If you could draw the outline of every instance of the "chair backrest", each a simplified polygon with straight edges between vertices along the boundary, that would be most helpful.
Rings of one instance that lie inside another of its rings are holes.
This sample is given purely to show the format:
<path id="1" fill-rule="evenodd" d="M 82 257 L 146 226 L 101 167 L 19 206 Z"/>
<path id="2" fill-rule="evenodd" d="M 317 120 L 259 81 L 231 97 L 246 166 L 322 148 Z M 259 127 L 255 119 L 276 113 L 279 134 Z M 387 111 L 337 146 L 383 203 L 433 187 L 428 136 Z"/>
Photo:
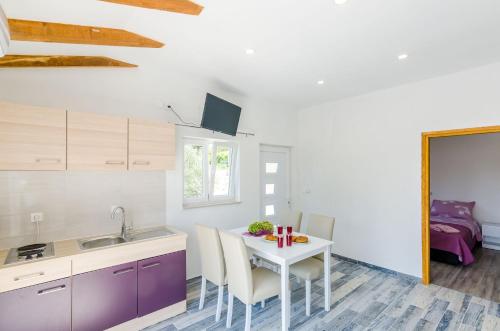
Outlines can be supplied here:
<path id="1" fill-rule="evenodd" d="M 289 211 L 291 212 L 285 214 L 284 216 L 280 218 L 280 224 L 283 225 L 290 225 L 292 226 L 294 231 L 299 232 L 300 232 L 301 224 L 303 213 L 299 211 Z"/>
<path id="2" fill-rule="evenodd" d="M 218 230 L 217 229 L 197 224 L 196 227 L 202 267 L 202 276 L 211 282 L 217 285 L 224 285 L 226 276 L 226 273 L 223 252 Z"/>
<path id="3" fill-rule="evenodd" d="M 228 291 L 244 303 L 248 304 L 252 302 L 253 294 L 253 281 L 251 268 L 247 249 L 242 238 L 240 236 L 227 232 L 221 231 L 220 236 L 223 248 L 227 270 L 228 282 Z"/>
<path id="4" fill-rule="evenodd" d="M 335 218 L 327 216 L 315 214 L 311 214 L 309 217 L 307 232 L 309 235 L 327 240 L 333 240 L 333 233 L 335 222 Z"/>

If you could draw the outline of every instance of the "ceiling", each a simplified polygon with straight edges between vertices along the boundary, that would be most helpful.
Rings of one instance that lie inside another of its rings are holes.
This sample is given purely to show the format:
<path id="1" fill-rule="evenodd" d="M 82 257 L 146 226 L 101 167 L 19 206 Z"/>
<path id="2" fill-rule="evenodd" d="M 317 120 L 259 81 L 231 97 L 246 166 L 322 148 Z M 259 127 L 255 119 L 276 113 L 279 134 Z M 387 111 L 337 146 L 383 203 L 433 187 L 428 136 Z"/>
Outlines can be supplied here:
<path id="1" fill-rule="evenodd" d="M 333 0 L 259 0 L 201 0 L 197 2 L 206 8 L 198 17 L 125 6 L 92 0 L 53 0 L 0 0 L 8 17 L 15 18 L 120 28 L 124 28 L 165 43 L 163 49 L 149 49 L 21 42 L 13 42 L 8 54 L 34 54 L 103 55 L 136 64 L 151 79 L 143 79 L 153 86 L 170 77 L 170 73 L 212 80 L 233 91 L 249 97 L 267 99 L 295 108 L 301 108 L 332 100 L 360 94 L 490 63 L 500 61 L 500 0 L 350 0 L 344 5 L 335 5 Z M 396 57 L 405 52 L 410 56 L 402 62 Z M 247 56 L 245 49 L 255 49 L 255 54 Z M 318 85 L 317 80 L 324 80 L 324 85 Z"/>

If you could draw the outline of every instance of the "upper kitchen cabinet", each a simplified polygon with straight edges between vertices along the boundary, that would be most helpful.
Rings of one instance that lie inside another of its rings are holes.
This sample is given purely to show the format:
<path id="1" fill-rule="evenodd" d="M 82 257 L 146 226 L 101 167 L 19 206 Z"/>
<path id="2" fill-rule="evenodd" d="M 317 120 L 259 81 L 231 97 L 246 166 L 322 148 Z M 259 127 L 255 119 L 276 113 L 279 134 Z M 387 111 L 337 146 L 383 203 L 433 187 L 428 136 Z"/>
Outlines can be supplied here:
<path id="1" fill-rule="evenodd" d="M 127 145 L 128 119 L 119 117 L 101 115 L 90 113 L 68 112 L 67 121 L 67 158 L 68 170 L 127 170 Z"/>
<path id="2" fill-rule="evenodd" d="M 0 156 L 0 170 L 66 170 L 66 111 L 29 106 L 18 105 L 9 103 L 0 102 Z"/>
<path id="3" fill-rule="evenodd" d="M 137 119 L 129 119 L 129 170 L 171 170 L 175 169 L 175 125 L 167 123 L 163 123 L 148 121 Z"/>

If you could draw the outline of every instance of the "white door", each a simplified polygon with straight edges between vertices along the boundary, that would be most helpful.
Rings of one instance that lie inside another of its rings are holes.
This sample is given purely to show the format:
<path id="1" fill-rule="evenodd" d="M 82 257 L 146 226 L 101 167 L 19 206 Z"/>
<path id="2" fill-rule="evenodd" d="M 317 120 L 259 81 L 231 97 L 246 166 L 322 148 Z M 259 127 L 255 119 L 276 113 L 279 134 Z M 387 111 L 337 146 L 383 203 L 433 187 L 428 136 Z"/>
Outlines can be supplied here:
<path id="1" fill-rule="evenodd" d="M 263 220 L 268 220 L 277 224 L 281 216 L 289 214 L 290 208 L 290 149 L 286 147 L 279 147 L 275 146 L 261 145 L 260 158 L 261 166 L 260 164 L 261 208 L 261 216 Z"/>

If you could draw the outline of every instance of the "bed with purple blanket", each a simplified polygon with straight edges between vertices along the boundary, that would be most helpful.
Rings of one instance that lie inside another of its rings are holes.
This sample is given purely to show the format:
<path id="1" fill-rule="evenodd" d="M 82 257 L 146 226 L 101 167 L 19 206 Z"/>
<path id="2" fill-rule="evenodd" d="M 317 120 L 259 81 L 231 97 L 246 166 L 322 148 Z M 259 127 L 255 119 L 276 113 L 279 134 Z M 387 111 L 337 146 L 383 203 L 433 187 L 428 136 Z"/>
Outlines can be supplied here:
<path id="1" fill-rule="evenodd" d="M 448 201 L 434 200 L 432 205 L 430 221 L 430 235 L 431 259 L 447 263 L 469 265 L 475 261 L 473 253 L 474 248 L 481 245 L 482 240 L 482 236 L 480 224 L 472 217 L 472 212 L 475 202 L 468 202 Z"/>

